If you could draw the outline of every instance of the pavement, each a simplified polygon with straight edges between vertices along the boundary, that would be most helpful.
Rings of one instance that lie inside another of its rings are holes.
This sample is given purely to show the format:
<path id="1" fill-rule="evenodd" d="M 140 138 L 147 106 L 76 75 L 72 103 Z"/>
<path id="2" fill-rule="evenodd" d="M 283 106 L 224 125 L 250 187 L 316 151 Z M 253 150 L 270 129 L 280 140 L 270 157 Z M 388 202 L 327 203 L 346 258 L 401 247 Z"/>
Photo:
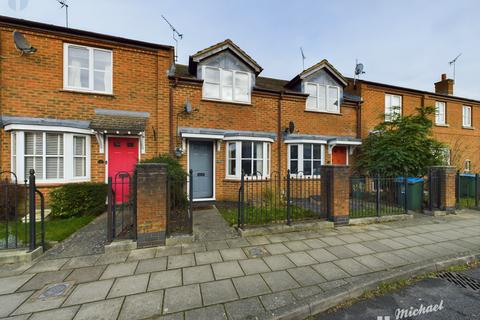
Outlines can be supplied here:
<path id="1" fill-rule="evenodd" d="M 315 319 L 320 320 L 374 320 L 379 318 L 383 320 L 404 319 L 412 319 L 412 317 L 408 317 L 403 310 L 411 310 L 412 308 L 424 311 L 421 315 L 414 317 L 415 319 L 430 320 L 435 320 L 480 319 L 480 286 L 477 290 L 460 286 L 446 280 L 437 278 L 425 280 L 396 292 L 357 303 L 348 308 L 331 313 L 318 315 Z M 477 281 L 480 285 L 480 268 L 459 273 Z M 420 309 L 423 304 L 424 308 Z"/>
<path id="2" fill-rule="evenodd" d="M 323 310 L 317 305 L 325 302 L 338 303 L 339 291 L 353 294 L 382 279 L 388 274 L 398 275 L 423 270 L 419 265 L 480 252 L 480 214 L 474 210 L 460 214 L 441 217 L 429 217 L 420 215 L 406 221 L 358 226 L 348 226 L 316 232 L 299 232 L 262 236 L 201 241 L 189 244 L 55 259 L 42 259 L 32 264 L 3 266 L 0 270 L 0 318 L 15 319 L 188 319 L 249 319 L 278 318 L 289 314 L 291 319 L 300 319 Z"/>

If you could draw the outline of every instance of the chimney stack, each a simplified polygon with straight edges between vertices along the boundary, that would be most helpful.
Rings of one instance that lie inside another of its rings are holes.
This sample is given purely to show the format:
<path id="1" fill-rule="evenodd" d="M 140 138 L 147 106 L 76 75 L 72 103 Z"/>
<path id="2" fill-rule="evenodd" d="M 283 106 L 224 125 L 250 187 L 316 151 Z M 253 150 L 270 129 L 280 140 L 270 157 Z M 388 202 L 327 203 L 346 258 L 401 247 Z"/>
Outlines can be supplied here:
<path id="1" fill-rule="evenodd" d="M 454 81 L 453 79 L 447 79 L 447 75 L 445 73 L 441 75 L 441 79 L 440 81 L 435 83 L 435 92 L 441 94 L 453 95 Z"/>

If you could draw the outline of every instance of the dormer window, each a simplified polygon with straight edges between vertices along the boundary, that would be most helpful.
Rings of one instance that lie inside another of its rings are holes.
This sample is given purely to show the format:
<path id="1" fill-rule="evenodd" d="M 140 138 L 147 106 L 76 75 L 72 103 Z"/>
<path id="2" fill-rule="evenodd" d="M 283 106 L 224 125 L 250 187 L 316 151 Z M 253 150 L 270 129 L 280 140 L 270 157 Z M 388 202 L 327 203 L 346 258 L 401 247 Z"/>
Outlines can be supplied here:
<path id="1" fill-rule="evenodd" d="M 310 111 L 325 112 L 336 113 L 340 113 L 340 88 L 336 86 L 327 85 L 310 82 L 306 82 L 304 88 L 305 93 L 309 94 L 307 99 L 306 110 Z"/>
<path id="2" fill-rule="evenodd" d="M 204 82 L 203 87 L 203 98 L 208 99 L 218 100 L 241 103 L 250 103 L 251 89 L 250 81 L 251 77 L 248 72 L 233 70 L 227 70 L 217 67 L 203 66 L 203 78 Z"/>

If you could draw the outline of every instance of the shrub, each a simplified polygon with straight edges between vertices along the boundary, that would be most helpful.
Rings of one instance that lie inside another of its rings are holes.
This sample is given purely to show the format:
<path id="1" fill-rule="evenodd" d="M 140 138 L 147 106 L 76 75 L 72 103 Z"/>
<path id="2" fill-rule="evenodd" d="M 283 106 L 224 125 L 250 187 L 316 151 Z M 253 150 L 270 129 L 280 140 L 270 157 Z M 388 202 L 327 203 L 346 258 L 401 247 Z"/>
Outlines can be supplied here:
<path id="1" fill-rule="evenodd" d="M 51 215 L 53 217 L 67 218 L 69 217 L 83 215 L 95 215 L 103 213 L 106 209 L 107 185 L 99 183 L 74 183 L 70 184 L 67 184 L 55 189 L 50 193 Z"/>
<path id="2" fill-rule="evenodd" d="M 187 173 L 183 168 L 180 163 L 177 159 L 167 154 L 163 154 L 149 159 L 143 160 L 142 163 L 163 163 L 167 165 L 167 174 L 170 179 L 181 180 L 185 179 L 187 177 Z"/>

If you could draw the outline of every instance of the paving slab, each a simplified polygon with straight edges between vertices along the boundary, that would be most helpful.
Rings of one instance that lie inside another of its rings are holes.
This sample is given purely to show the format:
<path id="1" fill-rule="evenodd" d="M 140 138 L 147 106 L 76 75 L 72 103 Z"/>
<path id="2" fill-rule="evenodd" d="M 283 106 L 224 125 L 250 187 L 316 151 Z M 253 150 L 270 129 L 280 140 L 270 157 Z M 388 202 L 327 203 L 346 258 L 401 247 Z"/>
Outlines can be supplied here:
<path id="1" fill-rule="evenodd" d="M 239 262 L 242 269 L 246 275 L 262 273 L 271 271 L 270 269 L 265 262 L 261 259 L 258 258 L 256 259 L 240 260 Z"/>
<path id="2" fill-rule="evenodd" d="M 224 249 L 220 250 L 220 253 L 224 261 L 246 259 L 247 257 L 244 252 L 241 248 L 231 248 L 229 249 Z"/>
<path id="3" fill-rule="evenodd" d="M 384 244 L 380 243 L 376 240 L 372 240 L 374 241 L 370 241 L 362 242 L 361 244 L 374 251 L 378 253 L 383 252 L 387 252 L 392 251 L 392 248 Z"/>
<path id="4" fill-rule="evenodd" d="M 345 245 L 346 248 L 353 252 L 357 255 L 364 255 L 371 254 L 375 253 L 375 251 L 359 243 L 353 243 Z"/>
<path id="5" fill-rule="evenodd" d="M 108 298 L 112 298 L 134 294 L 146 292 L 149 280 L 150 274 L 139 274 L 141 275 L 136 275 L 118 278 L 115 281 L 108 295 Z"/>
<path id="6" fill-rule="evenodd" d="M 303 251 L 311 249 L 304 241 L 300 240 L 295 240 L 297 241 L 290 241 L 282 243 L 286 246 L 286 247 L 292 251 Z"/>
<path id="7" fill-rule="evenodd" d="M 104 254 L 99 257 L 95 263 L 95 265 L 104 265 L 108 264 L 121 263 L 126 261 L 128 257 L 129 253 L 128 251 L 124 252 L 114 252 L 106 254 Z"/>
<path id="8" fill-rule="evenodd" d="M 62 269 L 70 269 L 87 267 L 94 266 L 97 261 L 100 257 L 100 255 L 87 255 L 89 256 L 85 256 L 73 257 L 62 266 Z"/>
<path id="9" fill-rule="evenodd" d="M 104 271 L 106 267 L 107 266 L 94 266 L 75 269 L 70 274 L 65 280 L 68 281 L 75 281 L 76 284 L 81 283 L 90 282 L 98 280 Z"/>
<path id="10" fill-rule="evenodd" d="M 385 245 L 389 247 L 394 250 L 399 249 L 407 248 L 407 246 L 399 242 L 395 241 L 391 239 L 382 239 L 378 240 L 378 243 Z"/>
<path id="11" fill-rule="evenodd" d="M 326 243 L 330 246 L 342 245 L 346 244 L 346 242 L 342 240 L 337 237 L 325 237 L 321 238 L 321 240 Z"/>
<path id="12" fill-rule="evenodd" d="M 238 301 L 227 303 L 225 306 L 229 319 L 238 320 L 257 319 L 258 316 L 262 317 L 265 313 L 265 310 L 262 305 L 258 298 L 251 298 L 247 299 L 239 300 Z"/>
<path id="13" fill-rule="evenodd" d="M 290 269 L 287 270 L 290 275 L 302 286 L 307 286 L 324 282 L 326 282 L 326 279 L 309 266 L 305 266 L 307 267 L 301 267 Z"/>
<path id="14" fill-rule="evenodd" d="M 264 257 L 263 259 L 272 271 L 284 270 L 286 269 L 295 267 L 295 264 L 289 260 L 286 256 L 282 255 L 278 255 L 274 256 Z"/>
<path id="15" fill-rule="evenodd" d="M 89 320 L 93 319 L 100 320 L 113 320 L 117 319 L 119 313 L 122 306 L 123 298 L 118 298 L 112 299 L 82 305 L 79 310 L 74 319 L 77 320 Z"/>
<path id="16" fill-rule="evenodd" d="M 87 283 L 79 284 L 70 295 L 65 302 L 64 306 L 76 305 L 105 299 L 109 291 L 113 284 L 114 280 L 109 278 L 108 280 L 104 280 Z"/>
<path id="17" fill-rule="evenodd" d="M 191 285 L 173 288 L 169 288 L 165 290 L 165 295 L 163 307 L 163 314 L 173 313 L 190 309 L 197 308 L 202 306 L 202 300 L 200 292 L 200 288 L 198 284 L 194 284 L 196 285 Z"/>
<path id="18" fill-rule="evenodd" d="M 237 238 L 233 239 L 228 239 L 226 240 L 227 244 L 230 248 L 236 248 L 241 247 L 250 246 L 250 243 L 244 238 Z"/>
<path id="19" fill-rule="evenodd" d="M 128 262 L 108 265 L 101 277 L 100 280 L 115 278 L 125 276 L 133 275 L 138 264 L 138 261 L 134 261 L 132 262 Z"/>
<path id="20" fill-rule="evenodd" d="M 335 255 L 323 248 L 319 249 L 316 249 L 307 251 L 308 254 L 313 257 L 316 261 L 321 262 L 319 263 L 326 262 L 336 260 L 338 259 Z"/>
<path id="21" fill-rule="evenodd" d="M 333 254 L 338 258 L 340 259 L 349 258 L 357 256 L 357 254 L 343 245 L 339 246 L 334 246 L 326 248 L 326 250 Z"/>
<path id="22" fill-rule="evenodd" d="M 206 242 L 206 245 L 207 251 L 225 249 L 230 248 L 226 240 L 217 240 L 215 241 L 210 241 Z"/>
<path id="23" fill-rule="evenodd" d="M 185 312 L 185 320 L 227 320 L 227 316 L 225 311 L 223 305 L 213 305 L 215 306 L 211 306 L 192 310 Z"/>
<path id="24" fill-rule="evenodd" d="M 336 237 L 346 243 L 354 243 L 362 241 L 361 239 L 352 234 L 343 234 L 345 235 L 340 235 Z"/>
<path id="25" fill-rule="evenodd" d="M 238 296 L 234 287 L 231 280 L 224 280 L 211 282 L 207 283 L 203 283 L 200 285 L 202 294 L 203 300 L 204 305 L 210 305 L 232 301 L 238 299 Z"/>
<path id="26" fill-rule="evenodd" d="M 393 267 L 397 267 L 405 265 L 409 263 L 407 260 L 403 259 L 397 255 L 394 254 L 389 252 L 381 252 L 383 253 L 378 253 L 374 254 L 374 256 L 386 262 Z"/>
<path id="27" fill-rule="evenodd" d="M 137 320 L 149 318 L 158 315 L 162 314 L 162 310 L 164 291 L 162 290 L 158 290 L 156 291 L 128 296 L 125 298 L 118 320 Z"/>
<path id="28" fill-rule="evenodd" d="M 266 245 L 263 247 L 272 255 L 287 253 L 291 251 L 289 248 L 282 243 L 274 243 Z"/>
<path id="29" fill-rule="evenodd" d="M 161 257 L 157 258 L 149 259 L 139 261 L 138 265 L 135 271 L 135 274 L 148 273 L 166 270 L 167 266 L 167 257 Z"/>
<path id="30" fill-rule="evenodd" d="M 28 319 L 31 320 L 58 320 L 69 320 L 73 319 L 80 307 L 78 306 L 73 306 L 69 307 L 63 308 L 58 309 L 45 311 L 37 313 L 32 314 L 32 316 Z"/>
<path id="31" fill-rule="evenodd" d="M 64 259 L 43 260 L 40 261 L 35 263 L 32 267 L 25 271 L 25 273 L 37 273 L 51 271 L 55 271 L 60 270 L 65 263 L 70 259 L 67 258 L 62 258 Z"/>
<path id="32" fill-rule="evenodd" d="M 47 285 L 40 291 L 38 291 L 34 294 L 16 309 L 13 315 L 30 314 L 30 313 L 59 308 L 65 300 L 68 295 L 72 290 L 73 286 L 73 282 L 65 282 L 59 285 L 62 287 L 60 287 L 56 284 Z M 58 295 L 49 295 L 48 292 L 52 292 L 56 288 L 61 288 Z"/>
<path id="33" fill-rule="evenodd" d="M 295 297 L 288 291 L 284 291 L 282 292 L 274 293 L 266 295 L 260 297 L 260 299 L 264 307 L 268 310 L 273 310 L 289 305 L 294 304 L 296 301 Z"/>
<path id="34" fill-rule="evenodd" d="M 237 291 L 241 299 L 242 298 L 256 296 L 264 294 L 270 293 L 270 290 L 260 275 L 249 275 L 249 276 L 234 278 L 232 280 Z"/>
<path id="35" fill-rule="evenodd" d="M 190 243 L 182 244 L 182 254 L 195 253 L 200 252 L 204 252 L 206 251 L 206 247 L 204 243 L 200 243 L 196 242 L 194 243 Z"/>
<path id="36" fill-rule="evenodd" d="M 0 278 L 0 295 L 6 294 L 13 293 L 28 281 L 35 275 L 33 274 L 22 274 L 24 275 L 12 276 L 13 277 Z"/>
<path id="37" fill-rule="evenodd" d="M 268 285 L 273 292 L 281 291 L 289 289 L 292 289 L 300 287 L 298 283 L 292 278 L 288 272 L 284 271 L 275 271 L 271 272 L 262 274 L 262 277 Z"/>
<path id="38" fill-rule="evenodd" d="M 319 239 L 307 239 L 303 241 L 305 242 L 304 243 L 309 246 L 309 247 L 314 249 L 323 248 L 329 245 Z"/>
<path id="39" fill-rule="evenodd" d="M 150 276 L 150 281 L 148 287 L 148 291 L 163 289 L 182 285 L 182 276 L 181 269 L 176 269 L 172 270 L 165 271 L 152 273 Z"/>
<path id="40" fill-rule="evenodd" d="M 11 313 L 26 300 L 32 295 L 33 291 L 27 291 L 29 292 L 24 292 L 16 293 L 5 295 L 0 296 L 0 317 L 6 317 Z"/>
<path id="41" fill-rule="evenodd" d="M 151 259 L 155 257 L 157 249 L 155 248 L 143 248 L 141 249 L 136 249 L 131 251 L 127 259 L 127 261 L 135 261 L 140 260 Z"/>
<path id="42" fill-rule="evenodd" d="M 319 293 L 323 291 L 322 290 L 320 287 L 321 286 L 314 285 L 316 286 L 310 286 L 294 289 L 289 291 L 295 296 L 296 299 L 301 300 L 307 297 L 309 297 Z"/>
<path id="43" fill-rule="evenodd" d="M 165 246 L 157 248 L 156 255 L 154 256 L 159 257 L 163 257 L 175 255 L 180 255 L 182 250 L 182 249 L 180 245 L 176 246 Z"/>
<path id="44" fill-rule="evenodd" d="M 292 252 L 285 255 L 297 266 L 304 266 L 313 264 L 317 263 L 317 261 L 311 257 L 311 256 L 304 252 Z"/>
<path id="45" fill-rule="evenodd" d="M 254 237 L 248 237 L 247 240 L 251 245 L 255 246 L 269 244 L 270 242 L 267 237 L 263 236 L 256 236 Z"/>
<path id="46" fill-rule="evenodd" d="M 349 285 L 349 283 L 347 281 L 340 279 L 336 280 L 330 281 L 323 283 L 319 284 L 319 286 L 322 290 L 327 291 L 340 287 L 347 285 Z"/>
<path id="47" fill-rule="evenodd" d="M 227 262 L 217 263 L 210 265 L 212 266 L 216 281 L 217 280 L 218 280 L 235 277 L 239 276 L 243 276 L 244 274 L 237 261 L 229 261 Z"/>
<path id="48" fill-rule="evenodd" d="M 358 262 L 352 258 L 348 258 L 348 259 L 337 260 L 332 262 L 335 264 L 352 276 L 362 275 L 368 273 L 373 272 L 369 268 Z"/>
<path id="49" fill-rule="evenodd" d="M 370 269 L 374 271 L 379 271 L 388 269 L 390 267 L 389 264 L 378 258 L 372 255 L 364 255 L 366 256 L 355 257 L 354 259 L 362 264 L 366 266 Z"/>
<path id="50" fill-rule="evenodd" d="M 192 284 L 196 283 L 209 282 L 214 280 L 212 269 L 210 265 L 204 265 L 200 266 L 196 266 L 194 267 L 183 268 L 182 273 L 183 271 L 183 284 L 185 285 Z"/>
<path id="51" fill-rule="evenodd" d="M 195 265 L 195 261 L 194 254 L 184 254 L 186 255 L 169 256 L 168 259 L 168 266 L 167 264 L 168 269 L 173 269 L 187 267 L 193 266 Z"/>
<path id="52" fill-rule="evenodd" d="M 221 257 L 220 253 L 217 249 L 213 251 L 209 251 L 205 252 L 195 253 L 196 264 L 199 265 L 210 264 L 214 263 L 221 262 L 223 261 Z"/>
<path id="53" fill-rule="evenodd" d="M 53 271 L 41 273 L 35 275 L 21 287 L 18 291 L 22 291 L 37 290 L 42 288 L 48 284 L 62 282 L 73 270 L 64 270 L 62 271 Z"/>

